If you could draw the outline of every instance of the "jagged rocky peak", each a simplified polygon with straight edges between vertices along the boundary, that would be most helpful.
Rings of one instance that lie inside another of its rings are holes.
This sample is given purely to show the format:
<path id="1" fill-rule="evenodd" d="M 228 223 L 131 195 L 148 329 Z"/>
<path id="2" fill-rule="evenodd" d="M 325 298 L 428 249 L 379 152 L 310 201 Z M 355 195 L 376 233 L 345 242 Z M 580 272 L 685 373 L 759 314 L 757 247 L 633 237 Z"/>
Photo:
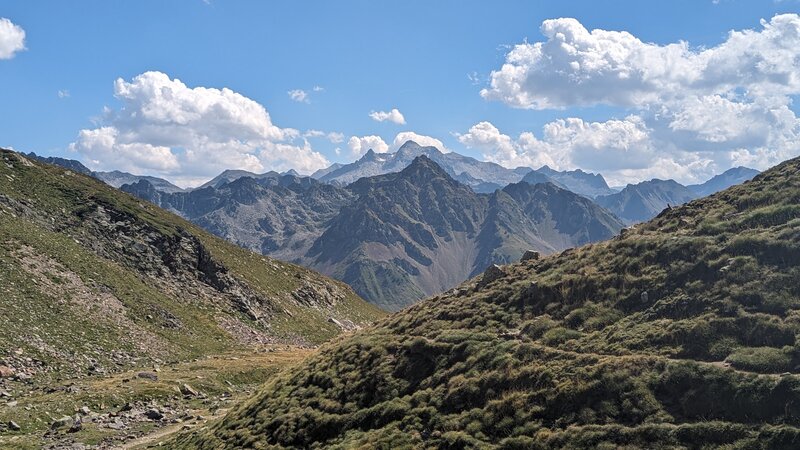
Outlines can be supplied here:
<path id="1" fill-rule="evenodd" d="M 422 146 L 416 142 L 412 140 L 407 140 L 402 146 L 397 149 L 397 155 L 402 157 L 411 156 L 427 155 L 436 154 L 441 154 L 442 152 L 434 146 Z"/>
<path id="2" fill-rule="evenodd" d="M 439 165 L 426 155 L 421 155 L 414 158 L 410 165 L 401 171 L 401 175 L 407 178 L 417 179 L 421 181 L 426 181 L 430 179 L 430 177 L 440 177 L 452 180 L 452 178 Z"/>

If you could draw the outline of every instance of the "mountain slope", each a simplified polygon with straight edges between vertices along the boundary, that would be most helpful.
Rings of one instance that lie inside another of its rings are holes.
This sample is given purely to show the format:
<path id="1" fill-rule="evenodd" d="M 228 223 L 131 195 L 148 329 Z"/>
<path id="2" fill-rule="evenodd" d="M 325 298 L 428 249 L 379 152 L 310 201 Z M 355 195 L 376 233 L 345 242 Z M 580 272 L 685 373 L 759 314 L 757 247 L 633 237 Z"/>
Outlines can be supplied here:
<path id="1" fill-rule="evenodd" d="M 0 317 L 0 357 L 15 361 L 15 371 L 35 377 L 74 376 L 156 364 L 160 361 L 177 361 L 268 342 L 312 345 L 377 318 L 382 313 L 356 296 L 348 287 L 305 269 L 253 254 L 213 236 L 186 221 L 84 175 L 29 160 L 18 153 L 2 150 L 0 154 L 0 301 L 3 313 Z M 30 358 L 13 358 L 9 349 L 17 349 Z"/>
<path id="2" fill-rule="evenodd" d="M 601 206 L 606 208 L 630 224 L 641 222 L 651 219 L 667 207 L 681 205 L 698 197 L 697 195 L 686 187 L 672 180 L 664 180 L 654 179 L 633 185 L 628 185 L 618 193 L 596 197 L 595 201 Z"/>
<path id="3" fill-rule="evenodd" d="M 32 159 L 46 163 L 63 167 L 73 171 L 73 172 L 87 175 L 91 175 L 93 172 L 79 161 L 58 157 L 48 157 L 40 156 L 32 152 L 24 155 Z"/>
<path id="4" fill-rule="evenodd" d="M 208 449 L 255 447 L 530 448 L 724 448 L 787 449 L 800 446 L 800 349 L 796 340 L 800 325 L 800 159 L 794 159 L 760 174 L 753 181 L 667 211 L 615 239 L 495 270 L 448 293 L 426 300 L 340 342 L 332 343 L 298 367 L 266 385 L 260 393 L 205 432 L 182 436 L 170 447 Z"/>
<path id="5" fill-rule="evenodd" d="M 713 177 L 704 183 L 696 185 L 686 186 L 699 197 L 710 195 L 738 184 L 748 181 L 760 173 L 758 170 L 743 167 L 736 167 L 728 170 L 720 174 Z"/>

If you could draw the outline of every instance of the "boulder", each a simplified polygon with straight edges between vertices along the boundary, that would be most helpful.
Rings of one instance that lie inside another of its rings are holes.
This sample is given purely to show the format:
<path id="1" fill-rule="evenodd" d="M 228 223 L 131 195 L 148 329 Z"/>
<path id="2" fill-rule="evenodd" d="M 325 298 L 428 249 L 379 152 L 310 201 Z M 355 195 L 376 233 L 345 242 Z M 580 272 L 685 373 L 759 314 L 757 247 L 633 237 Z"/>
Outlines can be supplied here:
<path id="1" fill-rule="evenodd" d="M 185 396 L 190 396 L 195 397 L 199 396 L 199 392 L 194 389 L 189 385 L 184 383 L 180 387 L 180 392 Z"/>
<path id="2" fill-rule="evenodd" d="M 506 274 L 504 270 L 499 266 L 497 264 L 493 264 L 487 268 L 483 274 L 481 279 L 478 284 L 479 287 L 483 287 L 505 276 Z"/>
<path id="3" fill-rule="evenodd" d="M 67 430 L 71 433 L 79 432 L 82 428 L 82 419 L 80 415 L 76 414 L 73 419 L 73 423 L 71 427 Z"/>
<path id="4" fill-rule="evenodd" d="M 0 378 L 10 378 L 14 376 L 15 376 L 16 372 L 13 368 L 7 366 L 1 365 L 0 366 Z"/>
<path id="5" fill-rule="evenodd" d="M 13 421 L 9 421 L 8 424 L 8 428 L 12 431 L 20 431 L 21 429 L 20 425 Z"/>
<path id="6" fill-rule="evenodd" d="M 118 418 L 116 418 L 111 422 L 107 424 L 108 429 L 118 430 L 122 430 L 126 428 L 126 426 L 122 420 Z"/>
<path id="7" fill-rule="evenodd" d="M 153 381 L 157 381 L 158 377 L 156 373 L 152 372 L 139 372 L 137 375 L 138 378 L 145 379 Z"/>
<path id="8" fill-rule="evenodd" d="M 520 260 L 521 261 L 527 261 L 538 260 L 540 257 L 540 253 L 536 251 L 530 250 L 526 250 L 522 256 Z"/>
<path id="9" fill-rule="evenodd" d="M 155 408 L 151 408 L 145 412 L 145 416 L 149 419 L 155 421 L 160 420 L 164 417 L 162 413 L 162 412 Z"/>
<path id="10" fill-rule="evenodd" d="M 74 421 L 73 417 L 69 416 L 64 416 L 60 418 L 55 420 L 51 424 L 51 429 L 56 430 L 67 428 L 72 428 L 74 425 Z"/>

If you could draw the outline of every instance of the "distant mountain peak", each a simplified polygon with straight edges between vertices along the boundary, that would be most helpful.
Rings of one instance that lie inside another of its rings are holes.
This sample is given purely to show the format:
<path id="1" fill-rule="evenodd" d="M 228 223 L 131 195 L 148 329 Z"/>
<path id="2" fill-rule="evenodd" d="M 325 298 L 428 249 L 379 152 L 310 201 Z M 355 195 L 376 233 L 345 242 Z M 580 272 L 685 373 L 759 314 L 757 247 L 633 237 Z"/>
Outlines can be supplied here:
<path id="1" fill-rule="evenodd" d="M 688 188 L 700 196 L 706 196 L 727 188 L 733 185 L 740 184 L 751 179 L 761 172 L 757 170 L 741 166 L 729 169 L 724 172 L 713 177 L 707 181 L 701 184 L 687 186 Z"/>
<path id="2" fill-rule="evenodd" d="M 412 161 L 407 167 L 400 172 L 401 176 L 405 177 L 412 176 L 416 178 L 423 177 L 423 182 L 427 176 L 431 178 L 438 177 L 443 177 L 453 181 L 449 174 L 438 164 L 426 155 L 423 154 L 416 157 Z"/>
<path id="3" fill-rule="evenodd" d="M 412 140 L 407 140 L 398 150 L 398 151 L 403 150 L 418 149 L 423 147 L 418 144 L 418 143 Z"/>

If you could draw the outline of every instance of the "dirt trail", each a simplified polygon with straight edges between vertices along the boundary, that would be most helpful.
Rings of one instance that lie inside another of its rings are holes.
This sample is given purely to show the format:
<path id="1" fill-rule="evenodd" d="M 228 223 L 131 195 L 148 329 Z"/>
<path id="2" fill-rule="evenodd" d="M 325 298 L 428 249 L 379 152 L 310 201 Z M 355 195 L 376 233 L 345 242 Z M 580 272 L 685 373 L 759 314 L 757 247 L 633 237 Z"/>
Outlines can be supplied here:
<path id="1" fill-rule="evenodd" d="M 189 422 L 172 424 L 155 430 L 151 433 L 144 435 L 123 444 L 116 448 L 123 450 L 145 449 L 151 446 L 155 446 L 159 443 L 172 435 L 182 431 L 205 426 L 214 421 L 224 416 L 230 409 L 218 409 L 215 413 L 208 416 L 205 420 L 198 422 Z M 199 414 L 199 411 L 194 412 Z"/>

